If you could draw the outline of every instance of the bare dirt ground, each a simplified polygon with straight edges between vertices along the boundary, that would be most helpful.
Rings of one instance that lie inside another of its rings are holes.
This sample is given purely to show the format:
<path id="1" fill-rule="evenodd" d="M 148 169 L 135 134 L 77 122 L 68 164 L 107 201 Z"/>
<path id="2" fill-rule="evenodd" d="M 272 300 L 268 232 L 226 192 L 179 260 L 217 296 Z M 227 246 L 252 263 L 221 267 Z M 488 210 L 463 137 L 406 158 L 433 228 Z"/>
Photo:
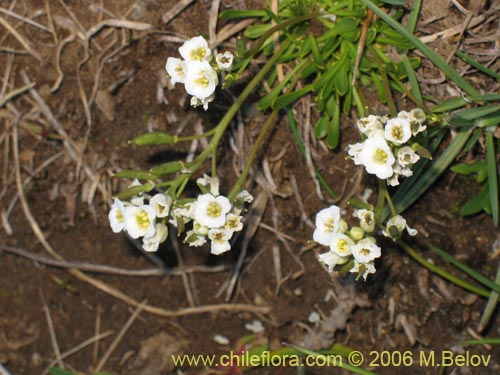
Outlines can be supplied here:
<path id="1" fill-rule="evenodd" d="M 0 203 L 2 226 L 0 242 L 0 363 L 13 374 L 41 374 L 61 354 L 89 339 L 95 339 L 63 360 L 66 367 L 90 374 L 97 368 L 115 373 L 145 375 L 175 373 L 170 354 L 222 354 L 238 349 L 237 340 L 250 334 L 244 325 L 258 319 L 266 327 L 255 340 L 277 349 L 284 341 L 316 349 L 327 347 L 334 342 L 362 351 L 368 358 L 373 350 L 422 352 L 452 350 L 460 341 L 472 338 L 486 301 L 464 292 L 423 268 L 390 242 L 385 242 L 377 274 L 367 282 L 355 282 L 353 275 L 328 274 L 315 257 L 322 250 L 310 244 L 314 214 L 327 204 L 319 198 L 305 162 L 295 143 L 285 117 L 277 123 L 271 139 L 255 167 L 254 177 L 268 167 L 275 186 L 266 190 L 254 183 L 248 187 L 261 202 L 262 223 L 251 241 L 241 275 L 231 298 L 226 301 L 227 283 L 238 258 L 240 247 L 221 257 L 210 256 L 205 248 L 190 248 L 168 241 L 160 253 L 167 274 L 123 237 L 110 232 L 106 214 L 112 195 L 128 183 L 111 178 L 114 171 L 130 168 L 148 168 L 159 160 L 175 160 L 203 147 L 203 143 L 164 148 L 140 149 L 126 142 L 148 130 L 191 133 L 212 128 L 238 91 L 219 95 L 212 113 L 191 109 L 181 89 L 169 87 L 163 70 L 167 56 L 176 56 L 179 43 L 192 36 L 209 33 L 209 11 L 216 1 L 198 0 L 177 14 L 169 12 L 182 1 L 34 1 L 1 1 L 0 28 L 0 70 L 1 82 L 0 133 L 1 170 Z M 499 261 L 490 257 L 499 232 L 485 213 L 463 219 L 456 212 L 478 189 L 474 181 L 448 173 L 406 213 L 409 223 L 421 232 L 413 243 L 424 256 L 446 267 L 443 262 L 425 249 L 428 240 L 493 279 Z M 345 147 L 358 139 L 353 117 L 345 116 L 342 127 L 342 144 L 338 151 L 329 151 L 312 141 L 313 155 L 324 175 L 340 196 L 338 204 L 345 206 L 347 198 L 376 188 L 376 182 L 345 158 Z M 452 51 L 466 16 L 446 1 L 425 1 L 418 33 L 432 39 L 439 31 L 449 32 L 431 43 L 444 58 Z M 498 1 L 483 6 L 470 2 L 474 17 L 487 17 L 466 32 L 463 49 L 498 72 L 498 21 Z M 231 137 L 243 139 L 238 155 L 231 149 L 229 135 L 219 153 L 222 192 L 229 192 L 244 154 L 265 120 L 249 103 L 232 129 Z M 155 276 L 114 275 L 50 266 L 45 263 L 54 257 L 54 251 L 67 261 L 106 265 L 129 270 L 156 268 Z M 441 100 L 457 93 L 426 60 L 419 74 L 425 94 Z M 492 355 L 492 363 L 487 367 L 446 368 L 448 374 L 499 374 L 500 349 L 478 346 L 466 348 L 475 354 Z M 480 90 L 498 91 L 499 85 L 453 59 L 451 64 Z M 307 134 L 307 123 L 316 115 L 310 102 L 304 99 L 295 106 L 302 134 Z M 414 366 L 410 368 L 373 368 L 379 374 L 437 374 L 440 369 Z M 221 1 L 220 8 L 260 6 L 246 1 Z M 484 335 L 499 337 L 498 311 Z M 343 373 L 337 368 L 306 368 L 306 374 Z M 294 368 L 266 368 L 254 373 L 297 373 Z M 212 339 L 216 333 L 228 337 L 230 344 L 221 346 Z M 211 371 L 183 366 L 183 373 L 206 373 Z M 320 312 L 320 322 L 311 323 L 308 319 L 312 311 Z M 223 40 L 226 48 L 234 48 L 235 36 Z M 229 374 L 233 370 L 219 367 L 213 371 Z M 374 113 L 387 110 L 373 102 Z M 469 161 L 481 155 L 467 154 L 461 158 Z M 136 309 L 141 301 L 154 308 Z M 402 97 L 398 103 L 403 110 L 408 104 Z M 497 12 L 486 12 L 496 6 Z"/>

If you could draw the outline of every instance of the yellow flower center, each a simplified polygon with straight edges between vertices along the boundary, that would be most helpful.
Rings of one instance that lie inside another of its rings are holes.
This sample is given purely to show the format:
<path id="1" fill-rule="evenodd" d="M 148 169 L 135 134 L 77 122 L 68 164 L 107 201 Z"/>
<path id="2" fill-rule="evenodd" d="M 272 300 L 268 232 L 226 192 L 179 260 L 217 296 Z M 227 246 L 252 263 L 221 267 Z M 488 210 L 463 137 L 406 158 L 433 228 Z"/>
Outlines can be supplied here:
<path id="1" fill-rule="evenodd" d="M 196 79 L 194 82 L 198 85 L 202 86 L 204 88 L 208 87 L 208 86 L 210 82 L 203 74 L 201 77 Z"/>
<path id="2" fill-rule="evenodd" d="M 361 249 L 360 253 L 365 256 L 366 256 L 370 255 L 371 251 L 369 249 L 365 248 L 364 248 L 362 249 Z"/>
<path id="3" fill-rule="evenodd" d="M 175 67 L 174 71 L 175 69 L 175 72 L 179 75 L 177 76 L 183 77 L 184 75 L 184 70 L 182 65 L 180 64 L 179 64 Z"/>
<path id="4" fill-rule="evenodd" d="M 213 237 L 213 241 L 218 242 L 225 242 L 225 234 L 221 232 L 217 233 L 215 233 Z"/>
<path id="5" fill-rule="evenodd" d="M 331 233 L 334 231 L 334 221 L 331 217 L 327 219 L 324 224 L 324 232 Z"/>
<path id="6" fill-rule="evenodd" d="M 349 249 L 349 248 L 348 244 L 346 240 L 343 239 L 338 241 L 337 246 L 338 251 L 342 253 L 347 253 Z"/>
<path id="7" fill-rule="evenodd" d="M 381 149 L 377 149 L 374 154 L 374 158 L 376 162 L 383 164 L 385 164 L 387 161 L 388 156 L 386 152 L 385 151 Z"/>
<path id="8" fill-rule="evenodd" d="M 239 223 L 239 221 L 237 217 L 231 217 L 227 219 L 226 226 L 227 229 L 233 229 L 238 227 Z"/>
<path id="9" fill-rule="evenodd" d="M 190 56 L 192 60 L 197 60 L 202 61 L 206 54 L 206 52 L 205 48 L 201 47 L 194 49 L 190 52 Z"/>
<path id="10" fill-rule="evenodd" d="M 216 202 L 211 202 L 207 207 L 207 215 L 210 217 L 215 218 L 220 216 L 221 215 L 222 209 L 220 205 Z"/>
<path id="11" fill-rule="evenodd" d="M 403 131 L 401 127 L 399 126 L 393 126 L 391 130 L 392 137 L 397 140 L 401 140 L 403 136 Z"/>
<path id="12" fill-rule="evenodd" d="M 150 223 L 150 220 L 148 215 L 146 211 L 141 211 L 136 214 L 136 221 L 138 226 L 141 230 L 145 230 L 149 227 Z"/>
<path id="13" fill-rule="evenodd" d="M 121 210 L 117 209 L 116 211 L 115 209 L 115 217 L 118 222 L 121 223 L 124 221 L 124 218 L 122 213 Z"/>

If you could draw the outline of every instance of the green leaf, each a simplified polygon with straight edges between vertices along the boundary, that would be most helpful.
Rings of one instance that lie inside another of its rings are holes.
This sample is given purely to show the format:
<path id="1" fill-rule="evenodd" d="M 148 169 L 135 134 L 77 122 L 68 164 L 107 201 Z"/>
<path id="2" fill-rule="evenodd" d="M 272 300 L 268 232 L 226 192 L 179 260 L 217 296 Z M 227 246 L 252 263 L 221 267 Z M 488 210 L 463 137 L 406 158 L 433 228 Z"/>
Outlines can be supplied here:
<path id="1" fill-rule="evenodd" d="M 494 140 L 492 132 L 487 132 L 486 139 L 487 157 L 488 179 L 488 183 L 490 195 L 490 202 L 491 212 L 495 226 L 498 226 L 499 214 L 499 203 L 498 180 L 498 171 Z"/>
<path id="2" fill-rule="evenodd" d="M 407 0 L 379 0 L 383 3 L 385 3 L 387 4 L 400 6 L 404 5 L 409 1 Z"/>
<path id="3" fill-rule="evenodd" d="M 277 110 L 281 109 L 286 106 L 291 104 L 307 93 L 313 91 L 313 86 L 314 85 L 310 84 L 298 90 L 290 93 L 285 94 L 277 98 L 273 106 L 273 109 Z"/>
<path id="4" fill-rule="evenodd" d="M 141 185 L 133 186 L 126 189 L 116 195 L 115 197 L 121 200 L 128 200 L 134 196 L 138 195 L 142 193 L 151 191 L 153 187 L 151 184 L 147 183 L 143 185 Z"/>
<path id="5" fill-rule="evenodd" d="M 373 11 L 378 16 L 414 45 L 413 46 L 420 50 L 432 63 L 469 95 L 476 95 L 479 93 L 463 79 L 457 71 L 452 68 L 431 48 L 419 40 L 414 34 L 410 32 L 398 22 L 392 18 L 370 0 L 361 0 L 361 2 Z"/>
<path id="6" fill-rule="evenodd" d="M 228 9 L 230 10 L 225 10 L 220 13 L 219 16 L 220 19 L 229 20 L 233 19 L 250 18 L 264 18 L 264 22 L 268 16 L 265 10 L 238 10 Z"/>
<path id="7" fill-rule="evenodd" d="M 475 60 L 468 56 L 464 53 L 458 50 L 457 49 L 456 53 L 460 58 L 468 63 L 472 66 L 491 77 L 496 79 L 500 79 L 500 74 L 486 67 Z"/>
<path id="8" fill-rule="evenodd" d="M 336 101 L 335 99 L 334 104 L 335 104 L 333 118 L 331 128 L 328 134 L 327 139 L 327 146 L 332 149 L 334 149 L 338 146 L 340 137 L 340 106 L 337 99 Z"/>
<path id="9" fill-rule="evenodd" d="M 469 129 L 459 131 L 455 137 L 450 143 L 448 147 L 443 153 L 422 176 L 414 173 L 414 175 L 406 180 L 397 190 L 393 197 L 394 204 L 397 212 L 400 213 L 404 211 L 420 197 L 449 166 L 463 148 L 471 134 L 472 131 Z M 388 216 L 388 212 L 384 212 L 384 216 Z"/>
<path id="10" fill-rule="evenodd" d="M 123 170 L 117 173 L 113 176 L 120 178 L 138 179 L 141 180 L 153 180 L 159 177 L 155 174 L 147 171 L 139 170 Z"/>
<path id="11" fill-rule="evenodd" d="M 440 103 L 433 107 L 432 110 L 433 113 L 440 113 L 447 112 L 460 108 L 464 107 L 469 102 L 465 99 L 460 97 L 456 97 L 458 98 L 453 98 L 446 101 Z"/>
<path id="12" fill-rule="evenodd" d="M 174 161 L 172 162 L 168 162 L 152 168 L 151 173 L 158 176 L 162 176 L 177 172 L 190 166 L 190 164 L 186 164 L 181 161 Z"/>
<path id="13" fill-rule="evenodd" d="M 460 212 L 461 216 L 467 216 L 475 214 L 480 212 L 484 210 L 486 212 L 490 214 L 491 212 L 491 205 L 489 197 L 489 188 L 486 184 L 477 195 L 464 205 Z"/>
<path id="14" fill-rule="evenodd" d="M 328 133 L 329 128 L 330 120 L 327 115 L 324 114 L 318 121 L 315 126 L 314 129 L 315 137 L 318 139 L 322 139 L 326 137 Z"/>
<path id="15" fill-rule="evenodd" d="M 454 116 L 466 120 L 475 120 L 495 113 L 500 111 L 500 105 L 485 105 L 477 108 L 467 109 L 454 113 Z"/>
<path id="16" fill-rule="evenodd" d="M 140 136 L 130 141 L 130 143 L 140 146 L 151 145 L 174 144 L 178 141 L 178 137 L 166 133 L 156 132 L 150 132 L 152 133 L 147 133 Z"/>
<path id="17" fill-rule="evenodd" d="M 336 76 L 335 77 L 335 86 L 338 94 L 342 96 L 345 95 L 349 88 L 348 73 L 348 68 L 347 64 L 342 64 Z"/>
<path id="18" fill-rule="evenodd" d="M 254 24 L 256 25 L 251 25 L 245 29 L 244 34 L 244 36 L 250 39 L 255 39 L 262 36 L 263 35 L 272 28 L 272 24 Z"/>
<path id="19" fill-rule="evenodd" d="M 457 164 L 453 166 L 450 168 L 453 172 L 464 175 L 468 175 L 473 173 L 477 173 L 482 176 L 480 177 L 486 176 L 487 178 L 487 171 L 486 162 L 485 160 L 481 160 L 476 162 L 470 163 L 463 163 Z M 482 181 L 477 181 L 480 182 Z"/>
<path id="20" fill-rule="evenodd" d="M 494 291 L 500 294 L 500 285 L 496 284 L 486 277 L 479 273 L 474 270 L 458 260 L 446 252 L 434 246 L 429 244 L 429 248 L 440 256 L 444 259 L 453 264 L 453 265 L 467 274 L 475 280 L 480 283 Z"/>

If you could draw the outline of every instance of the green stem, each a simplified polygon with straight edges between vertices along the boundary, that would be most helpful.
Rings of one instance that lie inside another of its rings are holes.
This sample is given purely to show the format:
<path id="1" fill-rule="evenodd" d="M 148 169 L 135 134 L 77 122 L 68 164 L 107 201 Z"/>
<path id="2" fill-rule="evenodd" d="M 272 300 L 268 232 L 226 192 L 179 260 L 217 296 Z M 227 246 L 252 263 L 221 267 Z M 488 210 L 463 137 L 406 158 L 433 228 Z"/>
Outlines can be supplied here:
<path id="1" fill-rule="evenodd" d="M 183 141 L 189 141 L 201 139 L 210 136 L 215 133 L 216 129 L 216 127 L 206 132 L 201 134 L 197 134 L 188 136 L 180 136 L 176 139 L 175 143 Z"/>
<path id="2" fill-rule="evenodd" d="M 382 224 L 381 223 L 382 215 L 386 196 L 387 188 L 386 180 L 378 179 L 379 184 L 379 188 L 377 202 L 375 209 L 375 220 L 378 225 Z"/>
<path id="3" fill-rule="evenodd" d="M 490 296 L 490 292 L 484 289 L 475 286 L 451 274 L 439 267 L 433 264 L 426 260 L 423 256 L 418 253 L 411 247 L 402 240 L 398 240 L 397 243 L 415 260 L 431 271 L 437 274 L 447 280 L 463 288 L 464 289 L 486 298 Z"/>
<path id="4" fill-rule="evenodd" d="M 392 216 L 396 216 L 397 214 L 393 203 L 389 193 L 388 190 L 385 190 L 385 197 L 389 206 Z"/>
<path id="5" fill-rule="evenodd" d="M 179 184 L 182 188 L 177 190 L 175 198 L 178 198 L 182 193 L 184 185 L 183 182 L 188 180 L 191 176 L 207 158 L 217 147 L 225 131 L 240 108 L 249 95 L 254 91 L 256 87 L 265 76 L 275 65 L 281 56 L 290 45 L 291 41 L 287 40 L 282 43 L 280 47 L 249 83 L 237 99 L 228 110 L 217 126 L 215 128 L 214 134 L 207 148 L 199 155 L 195 159 L 191 164 L 190 173 L 183 174 L 179 176 L 181 180 Z"/>
<path id="6" fill-rule="evenodd" d="M 217 161 L 216 163 L 217 155 L 217 148 L 214 148 L 212 151 L 212 176 L 213 178 L 217 177 Z"/>
<path id="7" fill-rule="evenodd" d="M 271 127 L 274 123 L 278 113 L 277 111 L 273 111 L 267 120 L 265 124 L 259 134 L 251 150 L 250 154 L 243 170 L 238 180 L 229 194 L 228 198 L 230 201 L 234 199 L 237 194 L 241 191 L 248 175 L 251 167 L 256 156 L 258 151 L 262 145 L 267 134 Z"/>

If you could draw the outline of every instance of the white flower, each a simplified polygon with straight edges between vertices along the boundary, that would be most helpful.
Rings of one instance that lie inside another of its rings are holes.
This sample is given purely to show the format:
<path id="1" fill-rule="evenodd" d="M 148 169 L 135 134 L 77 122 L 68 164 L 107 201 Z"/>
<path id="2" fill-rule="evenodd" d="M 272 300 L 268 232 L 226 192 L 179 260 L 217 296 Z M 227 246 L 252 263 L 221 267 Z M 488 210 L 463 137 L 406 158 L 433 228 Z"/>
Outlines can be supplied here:
<path id="1" fill-rule="evenodd" d="M 200 224 L 199 222 L 195 220 L 193 223 L 193 232 L 200 236 L 206 236 L 208 233 L 208 227 Z"/>
<path id="2" fill-rule="evenodd" d="M 204 174 L 202 178 L 197 178 L 196 183 L 201 187 L 205 187 L 209 186 L 210 188 L 210 193 L 214 196 L 218 196 L 219 194 L 219 179 L 216 177 L 209 177 L 208 175 Z"/>
<path id="3" fill-rule="evenodd" d="M 404 146 L 397 151 L 396 156 L 398 163 L 403 167 L 414 165 L 420 158 L 420 156 L 409 146 Z"/>
<path id="4" fill-rule="evenodd" d="M 356 165 L 358 165 L 362 164 L 362 163 L 359 158 L 359 155 L 363 149 L 364 145 L 364 143 L 355 143 L 357 144 L 349 145 L 348 148 L 348 153 L 351 157 Z"/>
<path id="5" fill-rule="evenodd" d="M 396 173 L 396 170 L 395 172 L 392 176 L 387 179 L 387 182 L 389 186 L 398 186 L 400 184 L 399 181 L 399 177 L 400 175 Z"/>
<path id="6" fill-rule="evenodd" d="M 411 125 L 412 133 L 414 136 L 423 131 L 427 129 L 425 125 L 423 125 L 426 120 L 426 116 L 424 111 L 420 108 L 416 108 L 416 109 L 411 110 L 409 114 L 409 118 Z"/>
<path id="7" fill-rule="evenodd" d="M 208 237 L 211 241 L 211 253 L 215 255 L 219 255 L 231 249 L 231 246 L 229 242 L 232 236 L 233 232 L 229 230 L 225 229 L 210 229 L 208 233 Z"/>
<path id="8" fill-rule="evenodd" d="M 357 123 L 358 128 L 363 134 L 368 135 L 374 130 L 381 129 L 383 129 L 383 124 L 382 119 L 380 116 L 372 115 L 367 116 L 369 117 L 364 117 L 358 120 Z"/>
<path id="9" fill-rule="evenodd" d="M 195 230 L 191 230 L 186 233 L 185 241 L 184 239 L 183 243 L 188 243 L 190 247 L 199 247 L 204 245 L 207 241 L 205 235 L 200 235 L 195 232 Z"/>
<path id="10" fill-rule="evenodd" d="M 156 223 L 155 228 L 155 232 L 152 236 L 143 238 L 143 249 L 148 252 L 154 252 L 158 250 L 160 244 L 164 242 L 167 238 L 168 234 L 168 230 L 167 226 L 161 223 Z"/>
<path id="11" fill-rule="evenodd" d="M 375 229 L 375 216 L 373 211 L 365 209 L 358 209 L 354 214 L 354 216 L 358 218 L 360 222 L 360 227 L 366 232 L 373 232 Z"/>
<path id="12" fill-rule="evenodd" d="M 396 145 L 402 145 L 410 139 L 412 135 L 410 121 L 404 118 L 399 117 L 388 120 L 385 126 L 384 133 L 386 140 L 391 142 Z"/>
<path id="13" fill-rule="evenodd" d="M 118 233 L 122 231 L 125 227 L 124 212 L 124 207 L 123 203 L 117 198 L 115 198 L 108 216 L 111 228 L 114 233 Z"/>
<path id="14" fill-rule="evenodd" d="M 223 196 L 214 197 L 212 194 L 201 194 L 198 198 L 195 204 L 194 213 L 195 220 L 197 220 L 200 224 L 208 227 L 209 228 L 218 228 L 224 226 L 226 222 L 226 214 L 231 210 L 231 204 L 227 198 Z"/>
<path id="15" fill-rule="evenodd" d="M 197 36 L 185 42 L 179 49 L 181 56 L 187 61 L 210 61 L 211 57 L 211 50 L 209 49 L 207 41 L 201 36 Z"/>
<path id="16" fill-rule="evenodd" d="M 352 254 L 351 249 L 354 244 L 354 241 L 349 237 L 343 234 L 336 234 L 332 239 L 329 246 L 330 246 L 330 250 L 341 257 L 346 257 Z"/>
<path id="17" fill-rule="evenodd" d="M 231 69 L 233 64 L 234 56 L 231 52 L 227 51 L 223 53 L 225 54 L 218 54 L 216 57 L 216 62 L 219 69 L 224 70 L 229 70 Z"/>
<path id="18" fill-rule="evenodd" d="M 356 262 L 363 263 L 368 263 L 381 256 L 381 247 L 377 246 L 373 237 L 369 237 L 361 240 L 355 244 L 352 248 L 352 254 Z"/>
<path id="19" fill-rule="evenodd" d="M 178 82 L 183 83 L 185 82 L 186 71 L 187 69 L 185 61 L 172 57 L 168 57 L 166 64 L 166 70 L 171 79 L 172 84 L 174 85 Z"/>
<path id="20" fill-rule="evenodd" d="M 207 98 L 203 99 L 201 99 L 195 96 L 191 97 L 190 102 L 191 106 L 194 108 L 201 106 L 202 106 L 205 111 L 209 110 L 208 109 L 208 104 L 214 101 L 215 95 L 213 94 Z"/>
<path id="21" fill-rule="evenodd" d="M 338 233 L 340 216 L 340 210 L 338 206 L 333 205 L 328 208 L 323 209 L 317 213 L 315 222 L 316 228 L 313 234 L 313 240 L 318 243 L 323 245 L 328 246 L 333 238 Z"/>
<path id="22" fill-rule="evenodd" d="M 244 190 L 243 190 L 237 194 L 235 200 L 239 200 L 244 202 L 247 203 L 253 203 L 251 202 L 255 199 L 254 198 L 248 191 Z"/>
<path id="23" fill-rule="evenodd" d="M 363 263 L 357 262 L 355 260 L 354 267 L 349 271 L 352 273 L 357 273 L 363 277 L 364 281 L 366 281 L 368 274 L 374 274 L 376 271 L 373 260 L 372 262 Z"/>
<path id="24" fill-rule="evenodd" d="M 406 220 L 400 215 L 396 215 L 389 219 L 386 225 L 386 229 L 383 231 L 383 235 L 392 239 L 397 240 L 401 236 L 402 232 L 403 232 L 405 228 L 410 236 L 414 236 L 418 233 L 417 230 L 410 228 L 407 224 Z"/>
<path id="25" fill-rule="evenodd" d="M 323 263 L 328 267 L 328 271 L 331 272 L 336 265 L 341 265 L 347 263 L 350 257 L 349 256 L 345 257 L 342 257 L 338 255 L 332 251 L 327 252 L 319 255 L 318 257 L 319 261 Z"/>
<path id="26" fill-rule="evenodd" d="M 389 146 L 383 137 L 377 136 L 366 139 L 363 145 L 363 148 L 359 154 L 359 162 L 364 165 L 368 173 L 375 174 L 378 178 L 383 179 L 390 178 L 393 174 L 392 164 L 393 164 L 395 160 L 394 156 Z"/>
<path id="27" fill-rule="evenodd" d="M 204 105 L 203 100 L 207 99 L 212 96 L 218 83 L 218 77 L 216 72 L 207 61 L 191 61 L 187 63 L 187 70 L 185 82 L 185 88 L 187 93 L 199 99 Z"/>
<path id="28" fill-rule="evenodd" d="M 240 231 L 243 229 L 242 216 L 237 215 L 231 213 L 227 214 L 226 219 L 225 229 L 232 230 L 230 231 L 236 232 Z"/>
<path id="29" fill-rule="evenodd" d="M 155 230 L 155 221 L 156 213 L 154 209 L 149 205 L 145 205 L 137 207 L 132 205 L 125 208 L 124 217 L 126 230 L 132 238 L 136 239 L 140 237 L 150 237 L 154 234 Z"/>
<path id="30" fill-rule="evenodd" d="M 172 204 L 172 199 L 171 197 L 160 193 L 155 195 L 150 199 L 149 204 L 149 205 L 155 209 L 156 213 L 156 217 L 160 218 L 167 217 L 169 213 L 170 207 Z"/>
<path id="31" fill-rule="evenodd" d="M 194 217 L 194 212 L 195 204 L 194 202 L 190 202 L 183 205 L 184 206 L 174 208 L 171 213 L 172 219 L 168 220 L 173 226 L 177 227 L 178 223 L 178 221 L 182 221 L 185 224 L 191 221 Z"/>

